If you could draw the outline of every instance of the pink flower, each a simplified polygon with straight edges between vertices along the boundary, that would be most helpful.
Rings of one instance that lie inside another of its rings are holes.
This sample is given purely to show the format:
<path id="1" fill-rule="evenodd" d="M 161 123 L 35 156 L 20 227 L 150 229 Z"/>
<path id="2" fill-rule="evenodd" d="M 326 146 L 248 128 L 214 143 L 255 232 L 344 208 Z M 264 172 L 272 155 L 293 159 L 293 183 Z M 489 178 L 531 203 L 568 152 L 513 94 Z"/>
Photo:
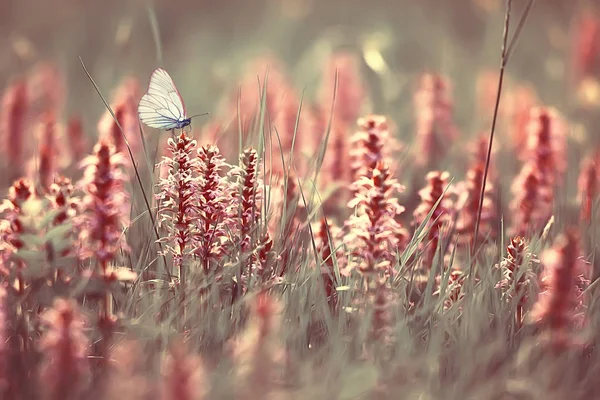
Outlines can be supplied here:
<path id="1" fill-rule="evenodd" d="M 488 177 L 484 195 L 484 199 L 482 207 L 479 230 L 477 240 L 474 240 L 475 228 L 480 206 L 482 182 L 486 165 L 482 163 L 475 163 L 467 172 L 466 180 L 457 191 L 461 192 L 459 203 L 465 203 L 460 205 L 459 216 L 457 222 L 456 231 L 459 235 L 460 244 L 471 247 L 477 246 L 486 240 L 493 240 L 496 236 L 496 208 L 494 192 L 494 186 Z"/>
<path id="2" fill-rule="evenodd" d="M 138 81 L 131 78 L 123 81 L 115 92 L 112 107 L 114 114 L 122 129 L 131 147 L 133 153 L 135 154 L 141 151 L 141 142 L 139 130 L 137 107 L 141 95 Z M 126 152 L 125 143 L 121 131 L 108 110 L 106 110 L 99 122 L 97 128 L 101 138 L 116 147 L 116 152 Z"/>
<path id="3" fill-rule="evenodd" d="M 199 164 L 198 160 L 194 154 L 197 146 L 196 141 L 188 137 L 185 133 L 181 133 L 176 139 L 169 138 L 167 146 L 171 156 L 164 156 L 158 167 L 165 168 L 167 172 L 166 176 L 160 179 L 159 186 L 160 190 L 157 196 L 159 207 L 158 224 L 168 232 L 161 241 L 166 244 L 167 251 L 173 255 L 175 268 L 181 268 L 186 260 L 196 251 L 196 241 L 198 212 L 199 204 L 197 197 L 199 186 L 198 172 Z"/>
<path id="4" fill-rule="evenodd" d="M 195 200 L 198 204 L 198 217 L 196 221 L 196 234 L 195 238 L 196 246 L 195 254 L 199 257 L 206 273 L 215 266 L 211 263 L 218 261 L 223 254 L 230 239 L 230 230 L 234 223 L 233 199 L 229 192 L 229 185 L 224 176 L 230 167 L 220 153 L 218 147 L 211 145 L 205 145 L 198 150 L 198 161 L 197 165 L 199 180 Z"/>
<path id="5" fill-rule="evenodd" d="M 428 271 L 432 266 L 435 254 L 438 249 L 442 235 L 447 226 L 453 219 L 454 208 L 451 196 L 453 192 L 451 187 L 444 193 L 449 183 L 449 172 L 431 171 L 426 175 L 427 186 L 419 191 L 421 202 L 414 212 L 414 225 L 417 226 L 424 222 L 426 217 L 436 204 L 437 201 L 441 198 L 427 224 L 428 236 L 421 243 L 421 248 L 426 250 L 423 261 L 423 268 Z M 444 254 L 439 254 L 440 260 L 443 259 Z"/>
<path id="6" fill-rule="evenodd" d="M 43 314 L 42 320 L 47 329 L 44 333 L 40 342 L 40 349 L 44 358 L 40 375 L 42 387 L 48 399 L 59 400 L 79 397 L 75 394 L 81 394 L 85 387 L 88 370 L 87 356 L 89 341 L 83 333 L 84 325 L 83 318 L 74 302 L 62 299 L 54 301 L 54 306 Z"/>
<path id="7" fill-rule="evenodd" d="M 507 256 L 499 265 L 504 278 L 497 283 L 496 288 L 501 290 L 506 299 L 516 299 L 516 305 L 515 320 L 517 325 L 521 325 L 523 321 L 526 306 L 529 301 L 529 295 L 528 295 L 534 274 L 532 270 L 532 264 L 537 263 L 537 258 L 531 253 L 528 265 L 523 266 L 528 248 L 523 238 L 519 236 L 514 236 L 507 247 Z M 521 267 L 526 270 L 520 271 Z"/>
<path id="8" fill-rule="evenodd" d="M 373 278 L 379 275 L 393 275 L 396 253 L 403 248 L 407 234 L 396 219 L 404 211 L 404 207 L 399 204 L 396 196 L 403 188 L 392 176 L 385 162 L 378 162 L 375 166 L 370 177 L 364 176 L 355 183 L 361 189 L 349 203 L 349 207 L 357 207 L 357 213 L 351 216 L 347 223 L 350 231 L 346 238 L 352 248 L 353 264 L 348 267 L 355 269 L 361 274 Z"/>
<path id="9" fill-rule="evenodd" d="M 25 137 L 26 120 L 29 104 L 29 99 L 26 81 L 19 80 L 13 83 L 5 92 L 2 99 L 2 110 L 0 118 L 1 123 L 0 132 L 3 142 L 3 149 L 9 164 L 13 170 L 13 176 L 16 178 L 20 174 L 19 169 L 23 162 L 24 153 L 23 148 L 24 144 L 23 141 Z"/>
<path id="10" fill-rule="evenodd" d="M 186 343 L 179 343 L 170 347 L 170 350 L 164 362 L 163 373 L 162 400 L 201 400 L 205 397 L 209 390 L 208 381 L 200 357 L 190 352 Z"/>
<path id="11" fill-rule="evenodd" d="M 428 73 L 421 76 L 418 89 L 413 97 L 416 125 L 416 135 L 420 156 L 416 162 L 429 167 L 435 160 L 439 160 L 445 156 L 449 147 L 458 137 L 458 131 L 453 119 L 453 105 L 449 93 L 450 89 L 448 80 L 442 76 Z"/>
<path id="12" fill-rule="evenodd" d="M 80 238 L 82 249 L 81 257 L 95 257 L 101 268 L 105 272 L 110 262 L 114 261 L 119 250 L 126 246 L 122 241 L 124 227 L 128 222 L 128 198 L 124 186 L 126 178 L 123 171 L 124 159 L 122 154 L 116 152 L 113 146 L 104 141 L 100 141 L 94 148 L 94 154 L 84 159 L 81 165 L 84 169 L 84 174 L 80 184 L 85 194 L 82 201 L 82 214 L 80 220 Z"/>
<path id="13" fill-rule="evenodd" d="M 72 160 L 77 161 L 82 159 L 88 148 L 88 145 L 83 128 L 83 126 L 80 118 L 76 117 L 73 117 L 69 119 L 67 127 L 67 133 L 68 145 L 71 157 Z"/>
<path id="14" fill-rule="evenodd" d="M 354 123 L 360 114 L 364 102 L 366 98 L 366 88 L 360 75 L 359 60 L 356 54 L 345 52 L 337 52 L 332 54 L 326 62 L 322 79 L 322 83 L 319 90 L 319 107 L 326 122 L 329 118 L 332 103 L 334 107 L 333 114 L 333 120 L 342 126 L 349 127 Z M 333 102 L 334 91 L 336 75 L 337 75 L 337 93 L 335 93 L 335 105 Z M 324 131 L 322 132 L 317 132 L 318 138 Z"/>
<path id="15" fill-rule="evenodd" d="M 578 199 L 580 203 L 580 217 L 582 221 L 591 222 L 592 218 L 593 205 L 600 191 L 600 176 L 597 164 L 597 157 L 585 159 L 582 163 L 578 183 Z"/>
<path id="16" fill-rule="evenodd" d="M 543 290 L 539 297 L 530 314 L 530 320 L 542 326 L 554 345 L 561 347 L 569 343 L 571 330 L 577 326 L 581 326 L 585 320 L 583 314 L 583 292 L 589 283 L 587 267 L 580 258 L 578 237 L 575 229 L 570 229 L 556 240 L 553 247 L 542 254 L 541 259 L 544 270 L 540 283 Z"/>
<path id="17" fill-rule="evenodd" d="M 541 230 L 552 214 L 553 198 L 552 192 L 548 187 L 541 184 L 540 172 L 534 164 L 528 163 L 523 166 L 520 173 L 515 179 L 511 189 L 514 196 L 510 206 L 513 216 L 513 232 L 518 235 L 525 236 L 532 232 Z"/>

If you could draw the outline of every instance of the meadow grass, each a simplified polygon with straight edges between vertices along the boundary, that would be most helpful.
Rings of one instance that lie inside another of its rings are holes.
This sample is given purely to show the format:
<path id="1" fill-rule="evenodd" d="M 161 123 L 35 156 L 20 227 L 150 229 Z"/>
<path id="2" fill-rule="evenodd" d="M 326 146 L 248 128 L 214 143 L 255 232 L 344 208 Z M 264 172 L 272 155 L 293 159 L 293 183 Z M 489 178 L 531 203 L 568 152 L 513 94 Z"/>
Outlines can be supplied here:
<path id="1" fill-rule="evenodd" d="M 405 142 L 391 117 L 363 112 L 364 87 L 353 52 L 332 53 L 320 100 L 299 91 L 276 58 L 259 58 L 238 90 L 227 97 L 227 118 L 216 116 L 186 131 L 153 132 L 138 121 L 139 83 L 125 79 L 109 99 L 85 69 L 107 110 L 94 135 L 84 135 L 80 124 L 62 124 L 53 101 L 41 101 L 42 112 L 33 111 L 30 82 L 17 78 L 4 92 L 1 139 L 8 143 L 5 195 L 0 218 L 0 394 L 2 399 L 262 399 L 266 398 L 537 399 L 592 399 L 600 395 L 597 316 L 598 156 L 593 137 L 576 138 L 570 129 L 578 120 L 528 94 L 522 84 L 509 82 L 501 102 L 487 104 L 481 93 L 480 110 L 499 133 L 492 147 L 487 136 L 467 135 L 456 119 L 451 77 L 429 71 L 414 81 L 414 138 Z M 505 36 L 502 66 L 517 42 Z M 35 150 L 25 144 L 31 129 L 40 140 Z M 582 164 L 572 162 L 575 155 L 584 154 Z M 156 16 L 150 11 L 157 38 Z M 487 83 L 495 88 L 497 75 Z"/>

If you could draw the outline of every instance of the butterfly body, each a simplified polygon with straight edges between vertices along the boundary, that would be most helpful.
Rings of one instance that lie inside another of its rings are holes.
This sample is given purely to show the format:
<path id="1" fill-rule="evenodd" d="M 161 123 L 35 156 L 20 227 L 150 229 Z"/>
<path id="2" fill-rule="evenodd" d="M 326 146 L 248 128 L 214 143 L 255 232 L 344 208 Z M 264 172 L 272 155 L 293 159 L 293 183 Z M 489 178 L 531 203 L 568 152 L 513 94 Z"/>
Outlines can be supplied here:
<path id="1" fill-rule="evenodd" d="M 191 125 L 191 117 L 187 116 L 185 105 L 181 96 L 169 74 L 163 68 L 158 68 L 153 71 L 151 76 L 147 92 L 142 97 L 138 106 L 138 112 L 141 122 L 150 127 L 165 130 L 181 129 Z"/>
<path id="2" fill-rule="evenodd" d="M 183 128 L 191 125 L 191 118 L 180 118 L 178 121 L 177 125 L 174 127 L 177 129 L 181 129 Z"/>

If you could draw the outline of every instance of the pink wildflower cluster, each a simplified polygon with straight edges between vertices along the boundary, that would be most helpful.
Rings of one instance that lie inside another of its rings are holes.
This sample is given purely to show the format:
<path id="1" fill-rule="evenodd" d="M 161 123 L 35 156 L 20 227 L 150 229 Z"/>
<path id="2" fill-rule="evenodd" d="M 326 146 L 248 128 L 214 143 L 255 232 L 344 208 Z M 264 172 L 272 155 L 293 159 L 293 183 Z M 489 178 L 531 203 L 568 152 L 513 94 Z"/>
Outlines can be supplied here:
<path id="1" fill-rule="evenodd" d="M 237 215 L 231 193 L 231 186 L 223 177 L 228 171 L 224 170 L 228 165 L 216 146 L 208 145 L 201 147 L 198 151 L 198 191 L 195 195 L 194 200 L 198 205 L 197 229 L 195 238 L 196 248 L 196 254 L 200 259 L 206 273 L 211 269 L 210 263 L 222 257 L 230 239 L 229 231 L 232 229 L 234 216 Z"/>
<path id="2" fill-rule="evenodd" d="M 466 180 L 456 191 L 461 193 L 458 202 L 459 214 L 456 227 L 456 232 L 459 236 L 460 244 L 468 246 L 472 248 L 477 246 L 487 240 L 495 240 L 497 231 L 495 228 L 497 214 L 493 182 L 488 178 L 483 198 L 478 237 L 474 238 L 481 199 L 481 192 L 485 170 L 485 163 L 476 161 L 467 171 Z"/>
<path id="3" fill-rule="evenodd" d="M 82 213 L 80 221 L 80 241 L 87 244 L 82 248 L 81 257 L 94 257 L 100 265 L 102 273 L 106 273 L 110 262 L 114 262 L 120 249 L 127 246 L 123 243 L 123 228 L 128 224 L 127 209 L 127 203 L 128 197 L 125 191 L 125 183 L 126 177 L 123 170 L 124 158 L 122 154 L 115 151 L 115 147 L 101 140 L 95 147 L 93 155 L 87 157 L 82 163 L 84 170 L 84 175 L 80 183 L 85 195 L 82 200 Z"/>
<path id="4" fill-rule="evenodd" d="M 113 102 L 111 107 L 118 122 L 131 146 L 133 153 L 138 153 L 141 149 L 141 144 L 139 132 L 137 106 L 141 95 L 138 81 L 132 78 L 123 81 L 114 94 Z M 125 143 L 122 133 L 110 112 L 107 109 L 98 123 L 97 128 L 101 138 L 114 146 L 117 152 L 126 152 Z"/>
<path id="5" fill-rule="evenodd" d="M 369 177 L 377 164 L 382 161 L 389 165 L 392 169 L 395 165 L 392 155 L 402 147 L 394 138 L 390 132 L 387 118 L 381 115 L 370 115 L 357 120 L 359 130 L 352 136 L 352 149 L 350 153 L 352 157 L 351 171 L 354 183 L 362 177 Z"/>
<path id="6" fill-rule="evenodd" d="M 534 276 L 533 265 L 539 261 L 533 254 L 529 254 L 527 245 L 524 239 L 519 236 L 514 236 L 507 247 L 507 256 L 502 261 L 499 266 L 502 272 L 503 279 L 497 283 L 496 288 L 500 289 L 507 300 L 510 299 L 515 302 L 515 321 L 517 325 L 521 325 L 523 321 L 529 299 L 529 294 Z M 528 264 L 524 264 L 526 257 L 529 257 Z"/>
<path id="7" fill-rule="evenodd" d="M 377 276 L 394 276 L 395 255 L 405 245 L 406 232 L 397 221 L 397 217 L 404 212 L 404 207 L 399 204 L 396 195 L 404 189 L 393 177 L 388 166 L 380 160 L 374 167 L 370 175 L 359 178 L 355 183 L 358 189 L 355 197 L 349 202 L 349 207 L 357 207 L 357 212 L 348 221 L 348 225 L 351 229 L 347 239 L 353 249 L 351 251 L 354 261 L 350 266 L 361 274 L 373 278 Z"/>
<path id="8" fill-rule="evenodd" d="M 421 202 L 414 212 L 414 225 L 417 226 L 424 222 L 429 213 L 434 210 L 425 228 L 428 232 L 427 237 L 423 239 L 421 247 L 424 252 L 422 268 L 427 271 L 431 269 L 434 259 L 444 233 L 447 232 L 453 219 L 454 213 L 453 201 L 451 195 L 453 192 L 452 188 L 448 188 L 450 176 L 448 172 L 432 171 L 426 175 L 427 186 L 419 191 Z M 444 254 L 439 254 L 440 260 L 443 259 Z"/>
<path id="9" fill-rule="evenodd" d="M 168 138 L 168 148 L 171 157 L 165 156 L 159 164 L 159 169 L 164 165 L 169 171 L 159 182 L 160 191 L 157 197 L 159 202 L 159 225 L 165 229 L 167 233 L 161 241 L 166 244 L 166 249 L 168 253 L 172 254 L 175 268 L 179 270 L 187 259 L 195 252 L 197 246 L 193 243 L 196 232 L 196 221 L 198 217 L 198 205 L 195 199 L 198 188 L 197 176 L 198 170 L 198 161 L 194 153 L 198 143 L 183 133 L 176 138 Z"/>
<path id="10" fill-rule="evenodd" d="M 76 398 L 76 394 L 81 395 L 86 384 L 89 366 L 87 359 L 89 340 L 84 333 L 85 322 L 77 305 L 72 300 L 56 299 L 53 307 L 45 312 L 42 317 L 42 321 L 47 328 L 40 342 L 40 348 L 44 357 L 40 376 L 43 389 L 46 393 L 47 398 L 54 400 Z"/>
<path id="11" fill-rule="evenodd" d="M 594 204 L 600 193 L 600 172 L 598 168 L 599 157 L 590 157 L 583 160 L 581 164 L 580 173 L 578 180 L 578 199 L 580 203 L 580 220 L 590 223 L 592 220 Z"/>
<path id="12" fill-rule="evenodd" d="M 568 344 L 571 330 L 576 326 L 580 326 L 585 322 L 583 312 L 585 306 L 583 295 L 585 289 L 589 283 L 589 274 L 587 266 L 580 257 L 578 236 L 572 228 L 555 240 L 554 247 L 546 251 L 541 256 L 541 262 L 544 268 L 540 281 L 540 285 L 543 290 L 539 297 L 530 314 L 531 321 L 540 324 L 548 335 L 553 345 L 560 347 Z"/>
<path id="13" fill-rule="evenodd" d="M 3 144 L 2 148 L 8 159 L 8 163 L 14 168 L 18 168 L 23 165 L 24 149 L 24 134 L 26 127 L 26 119 L 28 110 L 29 102 L 27 87 L 27 82 L 23 80 L 18 80 L 13 83 L 4 93 L 2 100 L 2 110 L 0 132 L 2 138 Z M 14 173 L 18 176 L 19 170 Z"/>
<path id="14" fill-rule="evenodd" d="M 565 166 L 565 129 L 564 124 L 555 110 L 550 108 L 539 107 L 532 109 L 528 126 L 529 137 L 526 153 L 524 153 L 525 162 L 520 173 L 516 178 L 512 187 L 512 191 L 515 196 L 511 205 L 513 213 L 513 230 L 520 235 L 526 235 L 529 230 L 538 231 L 545 225 L 552 214 L 555 190 L 560 185 Z"/>
<path id="15" fill-rule="evenodd" d="M 447 79 L 437 74 L 422 74 L 418 89 L 414 95 L 414 103 L 416 130 L 415 135 L 418 141 L 419 153 L 418 162 L 431 168 L 431 163 L 442 159 L 446 154 L 449 147 L 457 138 L 458 132 L 453 120 L 453 106 L 449 91 L 449 83 Z"/>

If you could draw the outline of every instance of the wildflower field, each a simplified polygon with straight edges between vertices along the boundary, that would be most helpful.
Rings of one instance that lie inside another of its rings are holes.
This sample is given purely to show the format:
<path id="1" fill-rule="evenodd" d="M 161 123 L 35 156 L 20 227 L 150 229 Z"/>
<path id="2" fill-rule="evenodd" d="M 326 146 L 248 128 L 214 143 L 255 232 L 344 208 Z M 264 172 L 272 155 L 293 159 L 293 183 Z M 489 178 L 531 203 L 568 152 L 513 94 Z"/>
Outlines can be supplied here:
<path id="1" fill-rule="evenodd" d="M 214 2 L 162 1 L 93 2 L 27 0 L 0 4 L 1 88 L 0 135 L 0 399 L 98 400 L 287 399 L 600 399 L 599 233 L 600 165 L 600 8 L 588 1 L 470 0 L 450 2 L 437 0 L 385 2 L 281 0 Z M 170 71 L 190 114 L 211 113 L 193 118 L 191 126 L 167 132 L 149 128 L 139 121 L 138 105 L 157 66 Z"/>

